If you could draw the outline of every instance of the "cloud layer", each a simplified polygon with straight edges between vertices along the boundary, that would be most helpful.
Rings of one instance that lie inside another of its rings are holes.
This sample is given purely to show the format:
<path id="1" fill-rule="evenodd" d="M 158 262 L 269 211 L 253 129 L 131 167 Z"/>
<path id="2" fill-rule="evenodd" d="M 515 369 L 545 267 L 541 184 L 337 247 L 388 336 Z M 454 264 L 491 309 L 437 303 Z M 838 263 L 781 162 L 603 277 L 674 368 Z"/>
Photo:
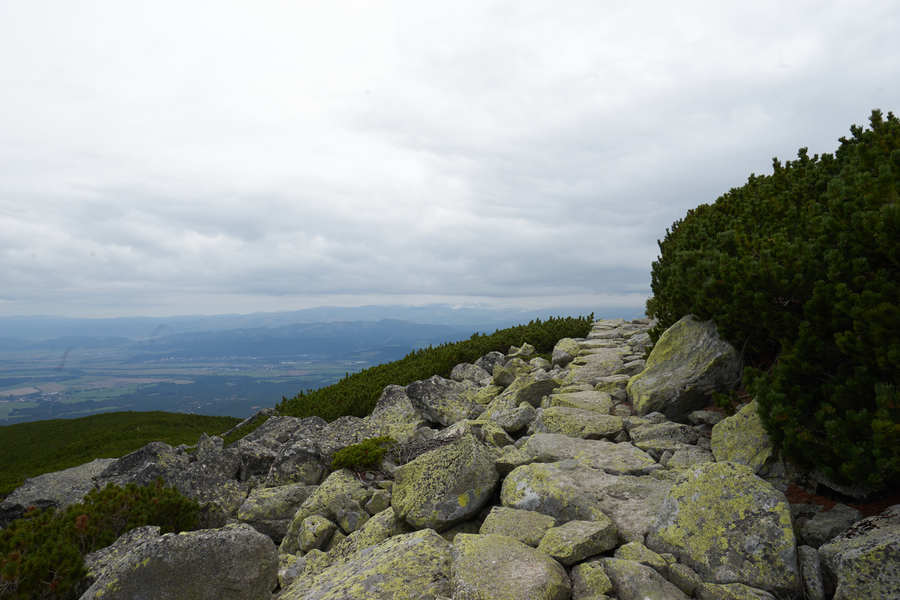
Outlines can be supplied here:
<path id="1" fill-rule="evenodd" d="M 0 314 L 118 315 L 247 312 L 331 304 L 451 302 L 522 306 L 641 306 L 649 291 L 649 267 L 665 228 L 691 208 L 743 183 L 750 172 L 768 173 L 773 155 L 790 159 L 801 145 L 813 152 L 832 151 L 851 123 L 863 123 L 873 107 L 896 111 L 900 90 L 900 7 L 884 2 L 789 3 L 761 2 L 739 7 L 722 3 L 528 2 L 231 2 L 59 2 L 0 3 L 0 240 Z"/>

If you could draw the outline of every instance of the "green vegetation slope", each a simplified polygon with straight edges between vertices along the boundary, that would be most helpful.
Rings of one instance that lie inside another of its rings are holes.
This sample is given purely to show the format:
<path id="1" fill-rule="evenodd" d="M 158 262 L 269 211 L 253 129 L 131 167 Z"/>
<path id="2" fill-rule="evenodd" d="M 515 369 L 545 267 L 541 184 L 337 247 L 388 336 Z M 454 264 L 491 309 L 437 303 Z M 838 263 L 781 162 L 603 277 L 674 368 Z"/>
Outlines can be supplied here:
<path id="1" fill-rule="evenodd" d="M 654 337 L 687 313 L 715 321 L 722 335 L 745 354 L 745 384 L 758 400 L 762 419 L 772 439 L 788 456 L 837 480 L 881 486 L 900 482 L 900 213 L 900 121 L 890 112 L 887 117 L 873 110 L 869 128 L 851 127 L 852 138 L 842 138 L 836 153 L 810 157 L 803 147 L 795 160 L 781 164 L 776 158 L 771 176 L 751 175 L 745 185 L 727 192 L 711 205 L 702 204 L 674 223 L 660 244 L 660 256 L 652 265 L 652 296 L 647 305 L 648 315 L 658 319 Z"/>
<path id="2" fill-rule="evenodd" d="M 222 433 L 241 421 L 237 418 L 161 412 L 114 412 L 74 419 L 61 419 L 31 422 L 0 427 L 0 498 L 4 497 L 21 484 L 26 478 L 79 465 L 97 458 L 118 457 L 133 451 L 152 441 L 162 441 L 173 445 L 194 444 L 203 431 L 211 435 Z"/>

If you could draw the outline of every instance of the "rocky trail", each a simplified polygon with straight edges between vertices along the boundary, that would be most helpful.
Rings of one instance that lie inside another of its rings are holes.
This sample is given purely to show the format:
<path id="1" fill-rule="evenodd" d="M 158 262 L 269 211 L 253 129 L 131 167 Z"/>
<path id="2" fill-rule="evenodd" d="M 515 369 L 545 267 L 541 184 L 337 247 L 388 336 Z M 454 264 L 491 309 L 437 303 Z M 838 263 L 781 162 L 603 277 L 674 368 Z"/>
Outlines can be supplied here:
<path id="1" fill-rule="evenodd" d="M 717 336 L 713 325 L 685 317 L 664 334 L 652 350 L 647 321 L 598 320 L 586 339 L 561 339 L 548 362 L 527 345 L 456 366 L 449 379 L 436 376 L 404 386 L 387 386 L 370 417 L 343 417 L 332 422 L 272 415 L 261 427 L 227 448 L 219 437 L 203 437 L 194 449 L 154 443 L 119 459 L 107 459 L 31 479 L 0 505 L 7 517 L 29 505 L 69 505 L 95 486 L 164 480 L 195 500 L 211 503 L 205 530 L 162 536 L 154 526 L 134 530 L 87 559 L 92 584 L 81 599 L 185 598 L 285 600 L 367 599 L 726 600 L 841 600 L 900 598 L 900 504 L 867 518 L 849 504 L 807 502 L 821 484 L 847 495 L 865 495 L 866 490 L 833 485 L 778 460 L 751 402 L 730 417 L 709 408 L 711 392 L 731 389 L 740 377 L 738 352 Z M 379 435 L 397 440 L 376 472 L 328 471 L 332 456 L 339 449 Z"/>

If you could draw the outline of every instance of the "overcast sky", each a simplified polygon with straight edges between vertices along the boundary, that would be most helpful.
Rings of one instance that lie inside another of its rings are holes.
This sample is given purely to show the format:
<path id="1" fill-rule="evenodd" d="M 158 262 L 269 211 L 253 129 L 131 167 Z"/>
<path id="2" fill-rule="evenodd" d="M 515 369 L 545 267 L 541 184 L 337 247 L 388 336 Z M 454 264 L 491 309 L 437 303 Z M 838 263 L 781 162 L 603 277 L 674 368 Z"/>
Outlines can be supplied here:
<path id="1" fill-rule="evenodd" d="M 900 2 L 795 2 L 411 1 L 88 1 L 0 0 L 0 315 L 37 314 L 88 316 L 201 314 L 286 310 L 322 305 L 453 303 L 517 307 L 565 306 L 644 307 L 659 237 L 687 210 L 744 183 L 751 172 L 770 173 L 772 156 L 790 160 L 803 145 L 813 153 L 833 151 L 852 123 L 865 124 L 871 109 L 900 110 Z"/>

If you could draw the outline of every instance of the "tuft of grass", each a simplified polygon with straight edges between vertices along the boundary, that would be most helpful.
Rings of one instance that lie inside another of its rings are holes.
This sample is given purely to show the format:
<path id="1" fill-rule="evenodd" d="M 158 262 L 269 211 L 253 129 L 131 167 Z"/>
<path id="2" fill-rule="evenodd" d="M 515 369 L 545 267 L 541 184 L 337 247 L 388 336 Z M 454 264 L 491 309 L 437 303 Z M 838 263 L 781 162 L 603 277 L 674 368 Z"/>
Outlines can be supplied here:
<path id="1" fill-rule="evenodd" d="M 162 441 L 172 445 L 195 443 L 201 433 L 219 434 L 241 421 L 235 417 L 211 416 L 156 411 L 152 412 L 111 412 L 75 419 L 58 419 L 23 423 L 0 427 L 0 498 L 4 497 L 23 483 L 25 478 L 76 466 L 97 458 L 118 457 L 133 451 L 152 441 Z"/>

